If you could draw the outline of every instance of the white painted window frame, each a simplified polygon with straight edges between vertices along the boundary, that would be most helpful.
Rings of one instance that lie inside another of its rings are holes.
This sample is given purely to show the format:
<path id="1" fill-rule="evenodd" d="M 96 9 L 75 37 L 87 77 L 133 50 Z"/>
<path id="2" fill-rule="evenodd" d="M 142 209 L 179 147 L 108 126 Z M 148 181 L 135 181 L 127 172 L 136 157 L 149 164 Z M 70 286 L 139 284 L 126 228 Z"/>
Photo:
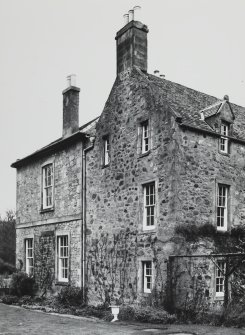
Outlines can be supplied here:
<path id="1" fill-rule="evenodd" d="M 109 165 L 110 161 L 110 141 L 109 136 L 108 136 L 104 138 L 104 166 L 105 166 Z"/>
<path id="2" fill-rule="evenodd" d="M 217 260 L 217 265 L 215 265 L 215 297 L 219 298 L 223 298 L 224 297 L 224 293 L 225 275 L 226 265 L 224 260 Z"/>
<path id="3" fill-rule="evenodd" d="M 141 150 L 142 154 L 143 154 L 147 153 L 150 149 L 150 127 L 149 120 L 145 120 L 147 121 L 142 122 L 141 126 L 142 134 L 142 143 Z"/>
<path id="4" fill-rule="evenodd" d="M 54 204 L 54 165 L 51 161 L 51 163 L 48 163 L 42 166 L 42 209 L 48 209 L 53 208 Z M 48 168 L 51 168 L 51 174 L 50 183 L 47 183 L 47 174 Z M 50 204 L 47 203 L 48 192 L 50 191 L 51 190 Z"/>
<path id="5" fill-rule="evenodd" d="M 26 238 L 25 241 L 25 264 L 26 272 L 28 275 L 29 276 L 33 276 L 34 274 L 34 238 Z"/>
<path id="6" fill-rule="evenodd" d="M 216 217 L 216 226 L 218 231 L 227 231 L 228 223 L 228 196 L 229 186 L 222 184 L 218 184 L 217 187 L 217 207 L 216 212 L 217 210 Z M 219 224 L 223 219 L 223 226 Z"/>
<path id="7" fill-rule="evenodd" d="M 64 232 L 56 235 L 57 256 L 56 267 L 57 267 L 56 271 L 57 277 L 57 281 L 63 283 L 68 283 L 69 281 L 70 269 L 69 265 L 70 255 L 70 238 L 68 233 Z M 66 271 L 67 275 L 63 275 Z M 68 242 L 65 244 L 63 243 Z"/>
<path id="8" fill-rule="evenodd" d="M 143 224 L 143 230 L 151 230 L 155 229 L 156 219 L 156 183 L 154 182 L 149 182 L 151 183 L 144 184 L 143 187 L 144 205 Z M 153 224 L 148 225 L 147 222 L 148 217 L 151 219 L 153 216 Z M 150 192 L 152 185 L 153 187 L 153 193 Z M 152 215 L 152 210 L 155 213 Z M 148 213 L 150 210 L 150 216 Z M 151 198 L 152 195 L 152 200 Z"/>
<path id="9" fill-rule="evenodd" d="M 151 261 L 142 261 L 143 283 L 143 292 L 146 293 L 151 293 L 153 286 L 153 262 Z"/>
<path id="10" fill-rule="evenodd" d="M 220 130 L 221 137 L 220 140 L 220 144 L 219 149 L 220 147 L 220 152 L 228 154 L 228 138 L 227 136 L 229 135 L 229 125 L 225 123 L 221 123 Z"/>

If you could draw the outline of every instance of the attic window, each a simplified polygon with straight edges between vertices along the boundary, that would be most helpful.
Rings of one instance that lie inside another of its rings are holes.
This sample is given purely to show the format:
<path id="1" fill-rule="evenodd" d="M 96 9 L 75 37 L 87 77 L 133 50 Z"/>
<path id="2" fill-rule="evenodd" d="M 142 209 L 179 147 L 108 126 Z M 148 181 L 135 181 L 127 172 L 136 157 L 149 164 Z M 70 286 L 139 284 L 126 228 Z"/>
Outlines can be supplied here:
<path id="1" fill-rule="evenodd" d="M 221 153 L 228 153 L 228 137 L 227 137 L 229 134 L 229 124 L 225 123 L 221 123 L 220 132 L 221 135 L 219 148 Z"/>

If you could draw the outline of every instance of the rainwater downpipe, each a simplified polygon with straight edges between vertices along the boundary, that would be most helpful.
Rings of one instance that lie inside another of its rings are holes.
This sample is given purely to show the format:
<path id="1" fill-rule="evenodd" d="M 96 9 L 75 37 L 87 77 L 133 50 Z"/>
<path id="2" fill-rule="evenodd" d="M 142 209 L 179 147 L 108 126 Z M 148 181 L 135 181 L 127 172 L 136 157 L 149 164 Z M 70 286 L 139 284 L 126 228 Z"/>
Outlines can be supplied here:
<path id="1" fill-rule="evenodd" d="M 94 147 L 94 137 L 90 137 L 88 136 L 90 140 L 91 144 L 91 145 L 86 148 L 85 147 L 82 151 L 82 195 L 81 193 L 82 205 L 81 236 L 81 243 L 82 241 L 81 250 L 81 281 L 81 285 L 83 293 L 83 297 L 85 297 L 86 293 L 86 153 Z"/>

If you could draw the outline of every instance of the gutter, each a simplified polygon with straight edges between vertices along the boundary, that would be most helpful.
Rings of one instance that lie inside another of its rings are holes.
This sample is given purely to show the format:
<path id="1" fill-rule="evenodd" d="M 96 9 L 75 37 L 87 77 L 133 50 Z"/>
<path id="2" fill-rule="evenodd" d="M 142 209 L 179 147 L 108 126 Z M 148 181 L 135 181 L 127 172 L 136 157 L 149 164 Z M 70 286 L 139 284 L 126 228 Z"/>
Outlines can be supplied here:
<path id="1" fill-rule="evenodd" d="M 81 249 L 81 284 L 83 295 L 83 299 L 86 295 L 86 153 L 94 147 L 94 137 L 88 135 L 89 139 L 90 139 L 91 145 L 86 148 L 82 149 L 82 183 L 81 202 L 82 207 L 81 228 L 81 244 L 82 242 Z"/>
<path id="2" fill-rule="evenodd" d="M 189 125 L 185 123 L 180 123 L 176 118 L 176 121 L 179 125 L 180 127 L 202 133 L 207 134 L 211 136 L 218 137 L 218 138 L 222 136 L 227 138 L 234 142 L 236 142 L 245 145 L 245 139 L 242 139 L 230 136 L 223 136 L 219 133 L 215 133 L 217 132 L 207 130 L 193 126 Z"/>
<path id="3" fill-rule="evenodd" d="M 28 162 L 33 162 L 34 159 L 38 159 L 43 157 L 47 155 L 47 154 L 51 154 L 57 151 L 57 150 L 61 150 L 74 143 L 78 141 L 82 141 L 86 135 L 86 134 L 80 131 L 79 131 L 68 137 L 62 138 L 61 138 L 56 141 L 55 141 L 48 145 L 21 159 L 20 159 L 13 163 L 11 165 L 12 168 L 18 168 L 23 166 L 24 165 L 30 163 Z"/>

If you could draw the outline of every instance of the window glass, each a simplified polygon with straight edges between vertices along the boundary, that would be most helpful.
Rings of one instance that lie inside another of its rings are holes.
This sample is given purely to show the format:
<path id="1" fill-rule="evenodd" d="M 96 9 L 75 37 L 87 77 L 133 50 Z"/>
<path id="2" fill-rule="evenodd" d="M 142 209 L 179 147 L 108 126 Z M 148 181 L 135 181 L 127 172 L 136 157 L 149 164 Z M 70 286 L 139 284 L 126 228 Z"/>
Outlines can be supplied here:
<path id="1" fill-rule="evenodd" d="M 108 137 L 104 139 L 104 164 L 105 166 L 109 164 L 110 158 L 110 146 L 109 137 Z"/>
<path id="2" fill-rule="evenodd" d="M 34 265 L 33 248 L 33 238 L 30 238 L 25 240 L 25 246 L 26 264 L 26 273 L 30 276 L 32 276 L 34 273 Z"/>
<path id="3" fill-rule="evenodd" d="M 142 124 L 142 153 L 145 153 L 149 151 L 150 147 L 149 148 L 150 143 L 149 138 L 149 122 L 148 120 L 143 123 Z"/>
<path id="4" fill-rule="evenodd" d="M 68 235 L 57 236 L 58 252 L 58 281 L 63 282 L 68 282 L 68 266 L 69 252 L 68 239 Z"/>
<path id="5" fill-rule="evenodd" d="M 219 184 L 218 186 L 217 195 L 217 221 L 216 219 L 217 225 L 217 229 L 226 231 L 227 229 L 227 224 L 228 212 L 227 208 L 228 198 L 228 186 Z"/>
<path id="6" fill-rule="evenodd" d="M 222 123 L 221 126 L 220 131 L 221 135 L 220 142 L 220 151 L 224 153 L 228 153 L 228 139 L 229 138 L 225 137 L 229 135 L 229 125 L 227 124 Z"/>
<path id="7" fill-rule="evenodd" d="M 215 284 L 216 286 L 215 290 L 216 292 L 216 296 L 222 297 L 223 295 L 224 297 L 224 290 L 225 272 L 225 262 L 223 261 L 217 261 L 216 272 Z"/>
<path id="8" fill-rule="evenodd" d="M 143 186 L 144 190 L 144 209 L 143 228 L 147 230 L 148 229 L 153 229 L 155 225 L 155 183 L 151 183 Z"/>
<path id="9" fill-rule="evenodd" d="M 150 293 L 152 289 L 153 283 L 152 263 L 151 261 L 147 261 L 142 263 L 143 267 L 143 291 L 146 293 Z"/>
<path id="10" fill-rule="evenodd" d="M 42 170 L 43 176 L 43 208 L 49 208 L 53 206 L 53 164 L 49 164 L 45 166 L 44 166 Z"/>

